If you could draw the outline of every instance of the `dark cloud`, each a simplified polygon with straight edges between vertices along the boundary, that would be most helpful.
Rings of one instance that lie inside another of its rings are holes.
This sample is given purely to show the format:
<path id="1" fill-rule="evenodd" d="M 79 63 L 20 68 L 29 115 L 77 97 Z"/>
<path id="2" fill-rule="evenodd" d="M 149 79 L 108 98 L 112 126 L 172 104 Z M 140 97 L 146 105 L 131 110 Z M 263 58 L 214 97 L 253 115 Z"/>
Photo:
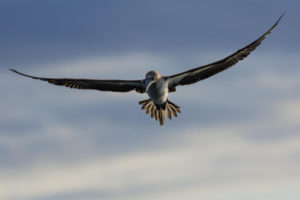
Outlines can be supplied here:
<path id="1" fill-rule="evenodd" d="M 0 67 L 21 65 L 26 66 L 36 63 L 49 62 L 49 63 L 61 60 L 70 60 L 75 57 L 104 55 L 136 51 L 155 52 L 174 54 L 187 54 L 195 50 L 211 48 L 231 48 L 235 49 L 253 40 L 271 26 L 283 11 L 277 8 L 267 14 L 265 9 L 270 4 L 257 1 L 251 1 L 241 4 L 237 2 L 230 4 L 225 2 L 215 1 L 208 3 L 196 1 L 176 2 L 168 0 L 160 1 L 97 1 L 93 0 L 85 1 L 44 1 L 31 0 L 26 2 L 20 1 L 0 1 L 0 22 L 1 26 L 0 39 L 1 45 Z M 277 46 L 287 47 L 284 43 L 288 43 L 289 48 L 298 46 L 290 37 L 283 41 L 281 37 L 289 27 L 293 27 L 294 17 L 294 5 L 286 5 L 292 11 L 283 19 L 284 23 L 273 37 L 271 46 Z M 298 30 L 294 29 L 293 35 L 299 34 Z M 220 12 L 225 13 L 220 16 Z M 259 19 L 260 23 L 256 23 Z"/>

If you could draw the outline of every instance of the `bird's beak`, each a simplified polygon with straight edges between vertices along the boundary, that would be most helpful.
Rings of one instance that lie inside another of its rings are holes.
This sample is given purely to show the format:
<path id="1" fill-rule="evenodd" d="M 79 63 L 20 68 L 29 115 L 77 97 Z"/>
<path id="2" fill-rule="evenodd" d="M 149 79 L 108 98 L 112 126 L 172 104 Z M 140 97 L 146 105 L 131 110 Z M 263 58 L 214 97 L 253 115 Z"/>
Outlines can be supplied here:
<path id="1" fill-rule="evenodd" d="M 152 78 L 146 78 L 146 82 L 145 80 L 146 84 L 146 88 L 152 81 Z"/>

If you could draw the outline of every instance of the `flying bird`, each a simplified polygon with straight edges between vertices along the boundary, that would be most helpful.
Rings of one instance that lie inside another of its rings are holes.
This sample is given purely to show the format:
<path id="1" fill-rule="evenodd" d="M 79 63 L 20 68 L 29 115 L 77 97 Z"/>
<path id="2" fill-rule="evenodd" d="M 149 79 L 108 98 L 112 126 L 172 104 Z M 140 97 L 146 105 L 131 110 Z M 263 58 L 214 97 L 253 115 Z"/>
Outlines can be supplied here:
<path id="1" fill-rule="evenodd" d="M 150 114 L 152 118 L 159 122 L 162 127 L 164 125 L 165 115 L 171 120 L 172 116 L 177 117 L 177 114 L 181 112 L 180 107 L 168 99 L 168 94 L 176 91 L 177 86 L 189 85 L 205 79 L 231 67 L 249 55 L 271 32 L 278 24 L 284 14 L 282 14 L 272 27 L 264 34 L 256 40 L 243 48 L 240 49 L 234 53 L 218 61 L 186 71 L 184 72 L 169 76 L 163 76 L 154 70 L 147 72 L 144 79 L 140 80 L 108 80 L 86 79 L 58 78 L 49 78 L 33 76 L 22 73 L 10 68 L 10 70 L 20 75 L 34 79 L 37 79 L 51 83 L 56 85 L 79 89 L 91 89 L 103 91 L 122 92 L 128 92 L 134 90 L 139 93 L 146 93 L 150 98 L 139 102 L 142 106 L 142 110 L 146 110 L 146 114 Z"/>

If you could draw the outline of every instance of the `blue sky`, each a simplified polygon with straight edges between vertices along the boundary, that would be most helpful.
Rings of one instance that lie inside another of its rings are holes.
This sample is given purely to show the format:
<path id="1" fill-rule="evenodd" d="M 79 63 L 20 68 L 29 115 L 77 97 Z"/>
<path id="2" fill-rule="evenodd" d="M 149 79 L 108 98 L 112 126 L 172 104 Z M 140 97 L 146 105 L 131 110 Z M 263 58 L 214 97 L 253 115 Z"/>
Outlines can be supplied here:
<path id="1" fill-rule="evenodd" d="M 75 0 L 71 1 L 1 0 L 0 5 L 0 92 L 0 199 L 17 200 L 47 200 L 142 199 L 185 200 L 190 199 L 231 200 L 249 199 L 296 200 L 300 198 L 299 186 L 300 182 L 300 121 L 299 40 L 300 30 L 298 24 L 300 3 L 296 1 L 239 1 L 235 0 L 221 1 L 179 1 L 163 0 L 157 1 L 117 0 L 113 1 Z M 73 90 L 18 76 L 7 69 L 14 68 L 28 74 L 52 77 L 74 77 L 109 79 L 141 79 L 149 69 L 155 69 L 165 76 L 218 60 L 253 41 L 271 27 L 283 12 L 287 12 L 279 25 L 250 56 L 230 69 L 195 85 L 177 88 L 177 92 L 170 95 L 169 99 L 182 107 L 182 112 L 178 118 L 166 122 L 163 128 L 142 111 L 137 103 L 148 97 L 133 92 L 122 94 L 106 92 Z"/>

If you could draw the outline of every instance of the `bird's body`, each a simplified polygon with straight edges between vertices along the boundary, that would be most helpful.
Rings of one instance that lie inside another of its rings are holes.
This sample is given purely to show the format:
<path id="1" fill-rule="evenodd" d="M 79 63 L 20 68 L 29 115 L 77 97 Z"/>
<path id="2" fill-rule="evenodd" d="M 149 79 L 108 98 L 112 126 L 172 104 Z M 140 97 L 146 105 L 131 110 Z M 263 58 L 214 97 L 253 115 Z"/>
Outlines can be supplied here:
<path id="1" fill-rule="evenodd" d="M 168 85 L 165 79 L 160 79 L 150 85 L 147 89 L 147 91 L 146 91 L 148 95 L 151 99 L 156 105 L 164 105 L 168 98 Z"/>
<path id="2" fill-rule="evenodd" d="M 138 102 L 142 105 L 142 109 L 148 114 L 153 118 L 160 122 L 160 125 L 164 125 L 165 116 L 172 120 L 172 116 L 177 117 L 177 113 L 180 113 L 180 107 L 168 100 L 168 94 L 171 92 L 175 92 L 177 86 L 192 84 L 205 79 L 227 69 L 246 57 L 254 50 L 277 25 L 281 19 L 283 14 L 272 27 L 264 34 L 256 40 L 245 47 L 239 50 L 227 57 L 216 62 L 189 70 L 181 73 L 170 76 L 162 76 L 156 71 L 150 71 L 146 74 L 145 79 L 139 80 L 106 80 L 84 79 L 56 78 L 46 78 L 33 76 L 21 73 L 15 70 L 11 70 L 18 74 L 35 79 L 46 81 L 52 84 L 65 86 L 67 87 L 81 89 L 92 89 L 104 91 L 122 92 L 126 92 L 134 90 L 139 93 L 147 93 L 150 99 Z"/>
<path id="3" fill-rule="evenodd" d="M 168 83 L 165 78 L 164 78 L 156 71 L 151 71 L 146 74 L 146 81 L 147 79 L 147 78 L 151 80 L 152 79 L 153 81 L 146 83 L 146 91 L 151 100 L 153 101 L 155 105 L 159 106 L 165 104 L 167 100 L 169 91 L 168 90 Z"/>

